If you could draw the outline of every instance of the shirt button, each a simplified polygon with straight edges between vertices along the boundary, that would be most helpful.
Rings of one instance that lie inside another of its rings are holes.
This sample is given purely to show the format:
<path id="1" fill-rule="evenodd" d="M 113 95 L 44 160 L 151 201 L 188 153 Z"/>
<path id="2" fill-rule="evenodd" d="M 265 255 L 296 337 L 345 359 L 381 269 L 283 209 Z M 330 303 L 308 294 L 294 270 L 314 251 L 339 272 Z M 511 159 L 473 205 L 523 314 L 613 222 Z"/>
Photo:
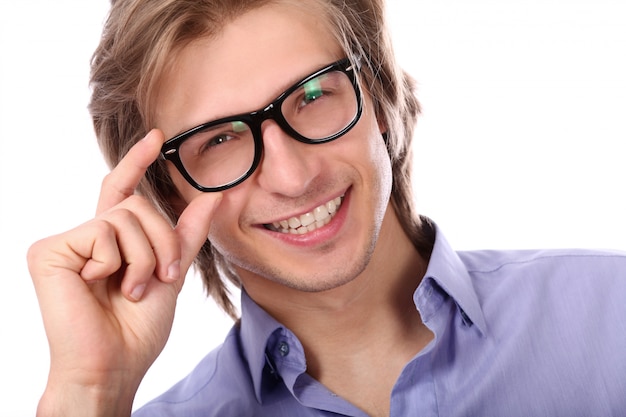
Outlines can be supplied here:
<path id="1" fill-rule="evenodd" d="M 278 349 L 280 353 L 280 355 L 284 357 L 288 355 L 290 350 L 289 347 L 289 345 L 285 342 L 281 342 Z"/>

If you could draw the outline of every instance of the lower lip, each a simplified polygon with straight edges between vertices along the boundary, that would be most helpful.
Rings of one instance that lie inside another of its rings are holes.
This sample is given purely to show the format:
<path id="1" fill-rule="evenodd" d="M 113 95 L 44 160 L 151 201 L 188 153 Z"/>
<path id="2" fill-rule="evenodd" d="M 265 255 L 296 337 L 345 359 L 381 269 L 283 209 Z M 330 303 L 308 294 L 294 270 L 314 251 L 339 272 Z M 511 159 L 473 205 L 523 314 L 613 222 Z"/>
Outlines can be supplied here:
<path id="1" fill-rule="evenodd" d="M 327 243 L 332 239 L 338 235 L 344 224 L 347 218 L 348 207 L 350 200 L 350 194 L 348 189 L 344 195 L 339 209 L 329 223 L 324 226 L 306 234 L 296 234 L 275 232 L 271 232 L 272 236 L 292 245 L 305 247 L 311 247 Z"/>

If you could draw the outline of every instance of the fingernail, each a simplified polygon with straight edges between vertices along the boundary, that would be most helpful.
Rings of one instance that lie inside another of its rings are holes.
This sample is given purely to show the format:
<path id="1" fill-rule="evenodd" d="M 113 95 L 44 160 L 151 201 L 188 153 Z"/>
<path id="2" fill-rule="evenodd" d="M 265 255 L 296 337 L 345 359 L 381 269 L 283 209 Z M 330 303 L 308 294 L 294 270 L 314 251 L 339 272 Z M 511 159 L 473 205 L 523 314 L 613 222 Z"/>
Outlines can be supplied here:
<path id="1" fill-rule="evenodd" d="M 211 212 L 215 211 L 215 210 L 219 205 L 220 204 L 223 197 L 223 195 L 220 191 L 220 193 L 216 193 L 214 196 L 213 204 L 211 208 Z"/>
<path id="2" fill-rule="evenodd" d="M 144 141 L 148 139 L 151 135 L 153 131 L 153 129 L 152 129 L 140 140 L 143 141 Z"/>
<path id="3" fill-rule="evenodd" d="M 144 292 L 146 287 L 146 284 L 140 284 L 134 288 L 130 294 L 130 296 L 133 300 L 137 301 L 140 299 Z"/>
<path id="4" fill-rule="evenodd" d="M 171 281 L 175 281 L 179 279 L 180 277 L 180 260 L 178 260 L 174 262 L 168 267 L 167 274 L 167 279 Z"/>

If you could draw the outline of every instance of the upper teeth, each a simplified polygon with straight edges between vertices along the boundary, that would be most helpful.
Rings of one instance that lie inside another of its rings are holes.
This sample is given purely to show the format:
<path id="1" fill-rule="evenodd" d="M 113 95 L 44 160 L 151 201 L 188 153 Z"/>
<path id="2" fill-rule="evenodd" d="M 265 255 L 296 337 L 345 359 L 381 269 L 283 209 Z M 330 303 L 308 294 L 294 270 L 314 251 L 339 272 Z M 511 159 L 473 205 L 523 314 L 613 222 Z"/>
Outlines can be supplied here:
<path id="1" fill-rule="evenodd" d="M 267 226 L 269 229 L 283 233 L 302 234 L 312 231 L 329 223 L 336 213 L 342 202 L 342 197 L 337 197 L 337 198 L 317 207 L 312 211 L 299 216 L 275 222 Z"/>

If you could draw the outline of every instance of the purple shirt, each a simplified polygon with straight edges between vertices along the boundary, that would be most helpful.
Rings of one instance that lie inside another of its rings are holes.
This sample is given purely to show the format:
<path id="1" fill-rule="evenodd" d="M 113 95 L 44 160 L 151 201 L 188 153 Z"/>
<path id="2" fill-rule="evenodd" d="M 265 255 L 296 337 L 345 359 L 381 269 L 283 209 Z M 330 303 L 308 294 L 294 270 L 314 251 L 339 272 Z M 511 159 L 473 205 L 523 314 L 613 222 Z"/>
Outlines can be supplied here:
<path id="1" fill-rule="evenodd" d="M 520 251 L 478 251 L 454 252 L 438 229 L 435 244 L 426 274 L 412 298 L 424 321 L 435 335 L 434 340 L 405 366 L 394 387 L 391 399 L 390 416 L 524 416 L 626 416 L 626 253 L 577 250 Z M 364 412 L 327 389 L 307 374 L 303 348 L 294 334 L 268 315 L 242 291 L 242 321 L 232 328 L 222 345 L 205 357 L 191 374 L 162 395 L 135 412 L 134 417 L 193 416 L 367 416 Z"/>

